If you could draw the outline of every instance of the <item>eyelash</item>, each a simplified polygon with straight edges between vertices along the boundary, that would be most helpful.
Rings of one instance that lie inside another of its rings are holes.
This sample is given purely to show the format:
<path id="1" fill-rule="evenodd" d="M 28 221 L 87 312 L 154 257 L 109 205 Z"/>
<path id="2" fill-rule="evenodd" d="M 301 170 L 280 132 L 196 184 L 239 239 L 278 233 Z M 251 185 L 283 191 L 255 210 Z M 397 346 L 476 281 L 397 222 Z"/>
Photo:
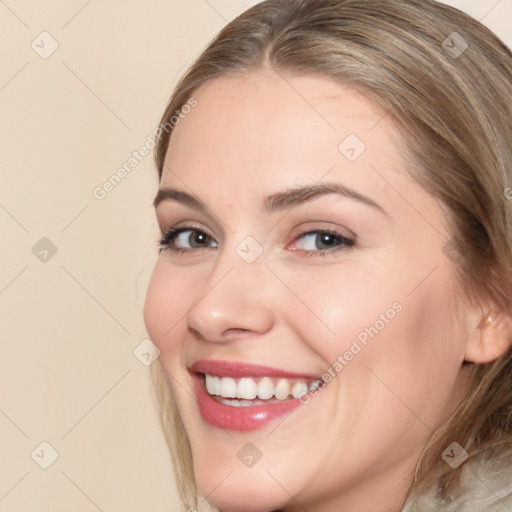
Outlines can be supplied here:
<path id="1" fill-rule="evenodd" d="M 336 238 L 341 243 L 333 248 L 316 250 L 297 250 L 307 256 L 316 256 L 325 257 L 341 251 L 349 249 L 355 245 L 355 239 L 348 238 L 335 231 L 329 230 L 323 230 L 319 229 L 306 231 L 299 233 L 293 241 L 298 240 L 307 235 L 317 234 L 318 235 L 329 235 Z M 172 245 L 179 234 L 189 231 L 201 234 L 210 239 L 212 238 L 202 230 L 192 227 L 183 226 L 178 228 L 173 228 L 163 234 L 158 243 L 160 253 L 165 250 L 177 254 L 182 254 L 196 250 L 206 249 L 209 247 L 189 248 L 179 248 Z"/>

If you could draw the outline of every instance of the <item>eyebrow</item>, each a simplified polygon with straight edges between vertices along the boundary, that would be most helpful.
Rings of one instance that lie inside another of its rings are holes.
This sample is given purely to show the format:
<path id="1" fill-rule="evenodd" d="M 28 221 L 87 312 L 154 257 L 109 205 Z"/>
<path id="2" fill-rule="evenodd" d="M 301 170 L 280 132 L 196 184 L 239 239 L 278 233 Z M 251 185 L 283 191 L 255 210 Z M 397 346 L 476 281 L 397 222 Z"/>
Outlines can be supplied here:
<path id="1" fill-rule="evenodd" d="M 329 182 L 327 183 L 296 187 L 274 193 L 264 198 L 263 205 L 263 210 L 269 213 L 285 210 L 299 206 L 311 201 L 319 197 L 332 194 L 355 200 L 373 208 L 387 216 L 390 216 L 380 205 L 370 198 L 340 183 Z M 197 210 L 202 213 L 206 214 L 209 209 L 200 199 L 195 196 L 184 191 L 165 187 L 159 189 L 154 200 L 153 204 L 155 208 L 164 201 L 172 201 L 180 203 Z"/>

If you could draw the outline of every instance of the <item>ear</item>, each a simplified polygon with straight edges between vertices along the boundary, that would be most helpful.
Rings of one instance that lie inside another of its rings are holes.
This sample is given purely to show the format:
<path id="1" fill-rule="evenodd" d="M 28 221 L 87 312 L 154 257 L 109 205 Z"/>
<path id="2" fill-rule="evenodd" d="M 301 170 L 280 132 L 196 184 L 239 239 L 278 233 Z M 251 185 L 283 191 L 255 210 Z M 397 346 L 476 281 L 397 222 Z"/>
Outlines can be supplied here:
<path id="1" fill-rule="evenodd" d="M 497 308 L 492 309 L 482 310 L 476 319 L 477 320 L 469 333 L 465 360 L 474 363 L 483 364 L 491 362 L 497 359 L 508 351 L 512 345 L 512 317 Z"/>

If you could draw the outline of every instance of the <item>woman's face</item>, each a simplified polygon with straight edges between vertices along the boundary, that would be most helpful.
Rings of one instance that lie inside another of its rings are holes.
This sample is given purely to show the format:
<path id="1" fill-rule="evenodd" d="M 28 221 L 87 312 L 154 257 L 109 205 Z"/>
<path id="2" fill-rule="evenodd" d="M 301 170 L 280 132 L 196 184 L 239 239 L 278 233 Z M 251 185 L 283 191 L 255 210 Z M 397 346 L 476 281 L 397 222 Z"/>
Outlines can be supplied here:
<path id="1" fill-rule="evenodd" d="M 397 133 L 388 116 L 371 102 L 347 88 L 325 78 L 255 72 L 243 77 L 220 77 L 194 94 L 197 105 L 182 117 L 171 138 L 155 209 L 162 233 L 178 227 L 181 231 L 166 237 L 146 295 L 145 320 L 151 339 L 158 346 L 171 390 L 190 441 L 198 489 L 213 504 L 227 511 L 266 511 L 278 508 L 316 510 L 387 510 L 403 498 L 419 454 L 432 433 L 460 399 L 463 382 L 460 369 L 466 346 L 465 328 L 454 298 L 456 289 L 455 266 L 445 245 L 449 239 L 445 215 L 438 203 L 407 174 Z M 319 379 L 325 384 L 314 390 Z"/>

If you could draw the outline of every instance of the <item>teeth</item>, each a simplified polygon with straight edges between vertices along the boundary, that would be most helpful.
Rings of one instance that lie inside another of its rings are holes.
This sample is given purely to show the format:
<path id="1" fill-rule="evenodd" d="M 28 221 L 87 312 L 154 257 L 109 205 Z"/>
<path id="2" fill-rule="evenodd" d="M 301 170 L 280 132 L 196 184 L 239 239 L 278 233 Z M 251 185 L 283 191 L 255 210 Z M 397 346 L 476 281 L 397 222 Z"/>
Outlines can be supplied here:
<path id="1" fill-rule="evenodd" d="M 252 406 L 253 404 L 251 400 L 228 400 L 230 401 L 221 398 L 219 401 L 225 405 L 227 405 L 237 407 L 243 407 Z"/>
<path id="2" fill-rule="evenodd" d="M 207 375 L 206 376 L 206 386 L 209 394 L 214 395 L 219 395 L 220 393 L 220 378 L 215 376 Z"/>
<path id="3" fill-rule="evenodd" d="M 241 378 L 237 384 L 236 393 L 237 398 L 240 398 L 250 400 L 254 399 L 257 395 L 258 387 L 256 383 L 253 379 L 249 378 Z"/>
<path id="4" fill-rule="evenodd" d="M 292 388 L 291 393 L 294 398 L 298 398 L 303 396 L 307 394 L 309 390 L 308 386 L 305 383 L 301 382 L 297 382 Z"/>
<path id="5" fill-rule="evenodd" d="M 285 379 L 281 379 L 275 387 L 274 393 L 275 397 L 279 400 L 284 400 L 287 398 L 290 393 L 290 383 Z"/>
<path id="6" fill-rule="evenodd" d="M 263 377 L 258 384 L 258 398 L 263 399 L 269 399 L 273 397 L 274 391 L 274 386 L 271 379 L 267 377 Z"/>
<path id="7" fill-rule="evenodd" d="M 313 382 L 309 388 L 309 392 L 313 391 L 318 390 L 324 386 L 325 384 L 326 383 L 321 380 L 315 380 L 317 381 Z"/>
<path id="8" fill-rule="evenodd" d="M 234 379 L 227 377 L 222 377 L 220 380 L 220 390 L 219 392 L 220 396 L 227 398 L 237 398 L 237 385 Z"/>
<path id="9" fill-rule="evenodd" d="M 226 398 L 232 398 L 241 399 L 238 401 L 220 401 L 234 406 L 245 406 L 252 405 L 251 401 L 257 398 L 263 400 L 267 400 L 274 397 L 278 400 L 287 400 L 290 396 L 296 399 L 301 397 L 311 391 L 319 389 L 324 385 L 323 381 L 319 380 L 314 381 L 309 387 L 305 381 L 291 382 L 289 379 L 281 378 L 277 382 L 268 377 L 257 379 L 246 377 L 235 380 L 229 377 L 222 377 L 206 375 L 205 380 L 206 388 L 209 394 Z"/>

